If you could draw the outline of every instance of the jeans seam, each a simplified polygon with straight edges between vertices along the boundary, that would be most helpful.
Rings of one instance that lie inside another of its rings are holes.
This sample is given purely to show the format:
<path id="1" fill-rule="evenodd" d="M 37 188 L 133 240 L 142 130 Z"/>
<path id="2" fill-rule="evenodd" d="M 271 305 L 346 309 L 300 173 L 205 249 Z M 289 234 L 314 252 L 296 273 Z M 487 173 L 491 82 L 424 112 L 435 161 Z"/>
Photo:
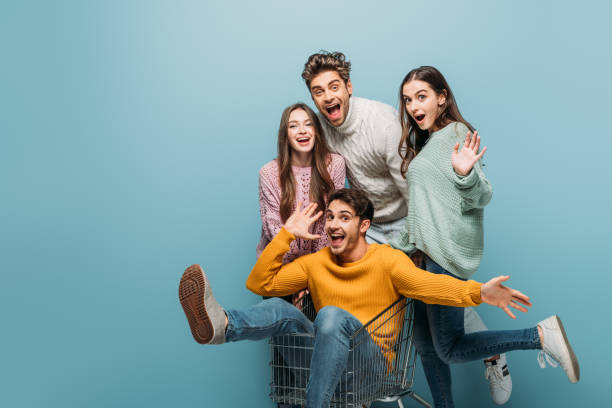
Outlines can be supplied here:
<path id="1" fill-rule="evenodd" d="M 266 331 L 280 323 L 282 324 L 288 322 L 296 323 L 306 332 L 303 334 L 312 334 L 307 331 L 308 327 L 299 319 L 288 317 L 289 318 L 284 318 L 275 323 L 266 326 L 250 327 L 241 328 L 241 332 L 249 334 L 253 333 L 257 333 L 261 331 Z M 236 333 L 234 326 L 230 319 L 231 313 L 228 316 L 228 324 L 226 330 L 226 338 L 230 335 L 235 335 Z"/>

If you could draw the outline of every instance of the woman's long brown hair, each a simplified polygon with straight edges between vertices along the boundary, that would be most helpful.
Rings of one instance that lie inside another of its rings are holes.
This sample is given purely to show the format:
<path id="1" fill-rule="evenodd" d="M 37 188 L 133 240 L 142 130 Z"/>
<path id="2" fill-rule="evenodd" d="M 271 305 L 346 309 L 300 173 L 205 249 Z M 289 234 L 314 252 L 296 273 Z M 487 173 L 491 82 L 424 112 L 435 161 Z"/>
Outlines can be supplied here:
<path id="1" fill-rule="evenodd" d="M 334 191 L 334 186 L 327 168 L 331 161 L 331 155 L 323 134 L 322 126 L 317 116 L 306 104 L 297 103 L 286 108 L 283 112 L 279 126 L 278 139 L 278 155 L 277 160 L 279 168 L 279 175 L 281 191 L 280 216 L 284 223 L 293 211 L 296 204 L 296 182 L 292 171 L 291 160 L 292 151 L 288 138 L 288 127 L 290 114 L 297 109 L 305 110 L 315 129 L 313 152 L 311 162 L 311 175 L 309 193 L 310 201 L 317 203 L 319 210 L 325 210 L 327 197 Z"/>
<path id="2" fill-rule="evenodd" d="M 453 94 L 447 82 L 442 74 L 435 68 L 431 66 L 423 66 L 414 69 L 407 74 L 400 85 L 399 92 L 400 120 L 402 128 L 402 135 L 398 150 L 399 153 L 402 158 L 401 173 L 405 177 L 410 162 L 421 150 L 429 137 L 429 131 L 420 129 L 412 117 L 406 112 L 405 101 L 403 95 L 403 86 L 408 82 L 414 80 L 419 80 L 428 83 L 436 95 L 444 94 L 446 99 L 445 104 L 441 107 L 441 111 L 434 123 L 437 128 L 440 129 L 453 122 L 460 122 L 464 124 L 473 132 L 474 128 L 464 119 L 459 110 Z"/>

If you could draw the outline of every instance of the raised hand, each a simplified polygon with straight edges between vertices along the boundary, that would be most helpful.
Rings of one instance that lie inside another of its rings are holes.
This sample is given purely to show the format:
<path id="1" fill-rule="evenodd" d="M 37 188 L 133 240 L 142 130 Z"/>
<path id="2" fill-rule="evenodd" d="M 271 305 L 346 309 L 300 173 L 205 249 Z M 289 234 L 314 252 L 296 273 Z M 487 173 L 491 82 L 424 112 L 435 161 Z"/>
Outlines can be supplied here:
<path id="1" fill-rule="evenodd" d="M 461 176 L 466 176 L 471 170 L 476 162 L 482 158 L 487 148 L 483 148 L 479 155 L 478 151 L 480 146 L 480 137 L 477 131 L 472 134 L 468 130 L 464 144 L 464 145 L 459 152 L 459 143 L 455 144 L 453 152 L 452 151 L 451 162 L 455 173 Z"/>
<path id="2" fill-rule="evenodd" d="M 316 203 L 311 203 L 303 209 L 301 209 L 302 201 L 298 201 L 295 212 L 287 219 L 283 227 L 298 238 L 308 239 L 311 240 L 320 238 L 320 235 L 311 234 L 309 230 L 310 226 L 324 213 L 320 211 L 313 215 L 316 209 L 317 205 Z"/>
<path id="3" fill-rule="evenodd" d="M 509 306 L 523 312 L 527 312 L 527 309 L 519 304 L 520 303 L 527 306 L 532 306 L 529 297 L 517 290 L 502 285 L 502 282 L 509 280 L 509 276 L 498 276 L 481 285 L 481 298 L 483 302 L 500 308 L 506 312 L 511 318 L 516 319 L 515 315 L 510 311 Z"/>

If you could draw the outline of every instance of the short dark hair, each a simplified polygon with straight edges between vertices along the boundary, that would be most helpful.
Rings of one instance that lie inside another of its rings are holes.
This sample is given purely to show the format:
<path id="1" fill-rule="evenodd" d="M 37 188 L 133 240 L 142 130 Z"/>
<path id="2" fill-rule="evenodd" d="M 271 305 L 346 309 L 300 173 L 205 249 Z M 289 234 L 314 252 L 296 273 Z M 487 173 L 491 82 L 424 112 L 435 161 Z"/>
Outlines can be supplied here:
<path id="1" fill-rule="evenodd" d="M 310 89 L 310 84 L 313 78 L 322 72 L 331 71 L 336 71 L 345 83 L 346 84 L 350 78 L 351 63 L 347 61 L 344 54 L 340 52 L 334 52 L 323 51 L 310 56 L 305 64 L 302 77 L 305 81 L 308 88 Z"/>
<path id="2" fill-rule="evenodd" d="M 329 205 L 332 201 L 337 200 L 344 202 L 352 208 L 361 221 L 366 219 L 372 222 L 374 212 L 374 208 L 373 204 L 368 197 L 366 193 L 362 190 L 354 188 L 342 188 L 331 194 L 328 201 Z"/>

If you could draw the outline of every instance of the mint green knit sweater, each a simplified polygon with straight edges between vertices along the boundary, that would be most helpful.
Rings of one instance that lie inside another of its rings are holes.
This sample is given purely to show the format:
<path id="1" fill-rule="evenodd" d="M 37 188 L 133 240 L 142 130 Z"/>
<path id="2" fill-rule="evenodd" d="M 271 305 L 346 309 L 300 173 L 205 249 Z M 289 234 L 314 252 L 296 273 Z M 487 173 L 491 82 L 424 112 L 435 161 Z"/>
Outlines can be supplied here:
<path id="1" fill-rule="evenodd" d="M 442 267 L 457 276 L 467 279 L 478 269 L 483 252 L 483 222 L 484 208 L 492 198 L 492 188 L 482 170 L 479 161 L 466 177 L 457 176 L 452 167 L 451 156 L 455 143 L 459 143 L 462 148 L 468 129 L 463 123 L 455 122 L 431 134 L 427 143 L 410 164 L 407 172 L 408 194 L 408 213 L 404 230 L 390 245 L 409 253 L 417 249 L 421 250 Z"/>

